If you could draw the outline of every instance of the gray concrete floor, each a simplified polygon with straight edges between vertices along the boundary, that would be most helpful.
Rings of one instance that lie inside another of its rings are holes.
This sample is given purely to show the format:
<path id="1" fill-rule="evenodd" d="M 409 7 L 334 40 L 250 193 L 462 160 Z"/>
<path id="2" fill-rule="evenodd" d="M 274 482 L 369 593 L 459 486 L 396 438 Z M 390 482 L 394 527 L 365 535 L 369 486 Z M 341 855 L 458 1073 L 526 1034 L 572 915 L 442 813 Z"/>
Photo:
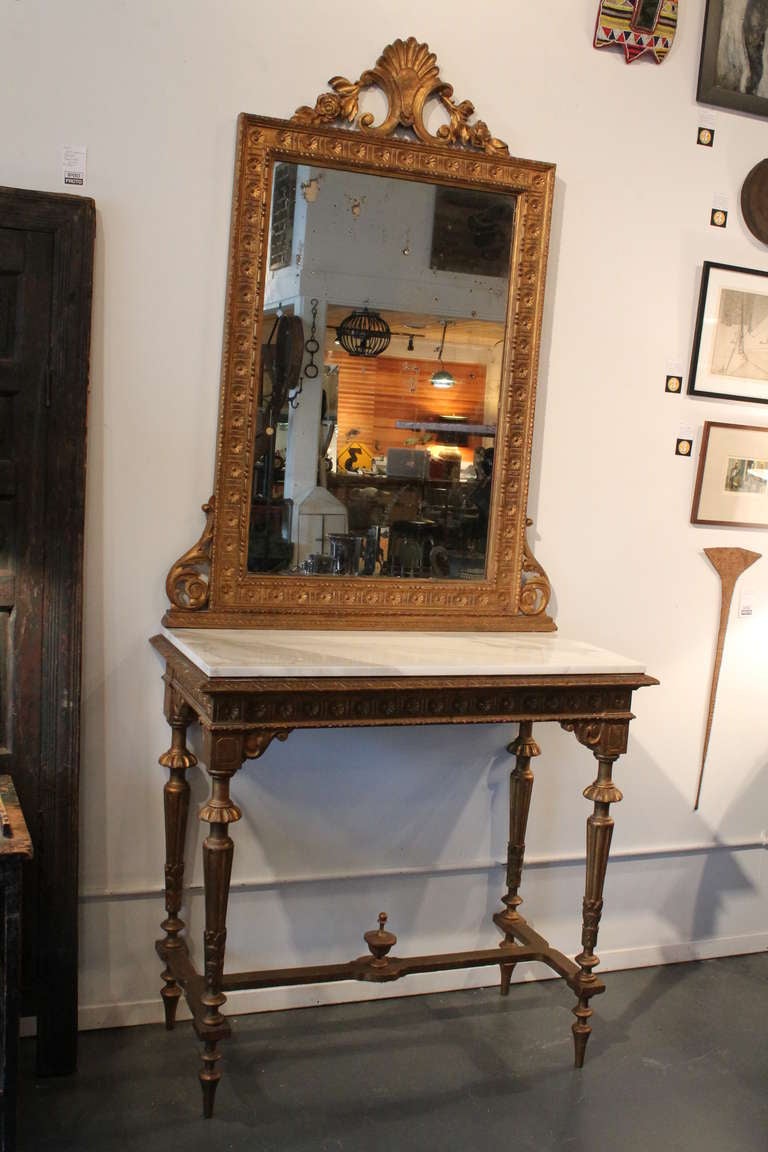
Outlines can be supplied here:
<path id="1" fill-rule="evenodd" d="M 768 1152 L 768 955 L 755 955 L 607 974 L 607 992 L 594 1000 L 595 1014 L 584 1070 L 572 1069 L 571 994 L 558 979 L 514 986 L 507 1001 L 490 989 L 237 1018 L 232 1039 L 226 1043 L 214 1120 L 201 1119 L 196 1040 L 189 1023 L 181 1022 L 172 1034 L 153 1026 L 81 1034 L 79 1073 L 66 1079 L 34 1079 L 34 1041 L 23 1041 L 19 1152 L 180 1152 L 244 1150 L 251 1152 L 405 1152 L 409 1150 L 579 1152 Z"/>

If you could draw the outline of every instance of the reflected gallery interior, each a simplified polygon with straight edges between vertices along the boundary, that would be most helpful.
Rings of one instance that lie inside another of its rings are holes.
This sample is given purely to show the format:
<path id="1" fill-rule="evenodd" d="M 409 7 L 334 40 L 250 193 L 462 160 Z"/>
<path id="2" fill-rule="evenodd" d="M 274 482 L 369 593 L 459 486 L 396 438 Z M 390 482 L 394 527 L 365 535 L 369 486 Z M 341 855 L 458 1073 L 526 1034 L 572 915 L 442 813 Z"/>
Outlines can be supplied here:
<path id="1" fill-rule="evenodd" d="M 482 580 L 486 571 L 495 441 L 498 424 L 516 195 L 280 161 L 273 166 L 268 251 L 257 339 L 260 351 L 248 542 L 248 571 L 263 574 Z"/>

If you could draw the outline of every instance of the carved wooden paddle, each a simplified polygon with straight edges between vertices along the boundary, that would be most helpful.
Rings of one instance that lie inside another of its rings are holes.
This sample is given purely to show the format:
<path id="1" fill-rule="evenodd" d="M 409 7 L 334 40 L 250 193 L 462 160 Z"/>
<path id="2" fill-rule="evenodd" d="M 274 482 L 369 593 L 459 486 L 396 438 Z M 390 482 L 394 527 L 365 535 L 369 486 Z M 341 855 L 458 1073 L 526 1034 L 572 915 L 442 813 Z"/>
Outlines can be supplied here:
<path id="1" fill-rule="evenodd" d="M 721 600 L 720 617 L 709 702 L 709 708 L 701 764 L 698 777 L 694 811 L 698 809 L 715 705 L 716 695 L 732 598 L 735 585 L 740 575 L 760 558 L 761 554 L 741 548 L 721 548 L 704 548 L 705 554 L 719 575 L 721 582 Z"/>

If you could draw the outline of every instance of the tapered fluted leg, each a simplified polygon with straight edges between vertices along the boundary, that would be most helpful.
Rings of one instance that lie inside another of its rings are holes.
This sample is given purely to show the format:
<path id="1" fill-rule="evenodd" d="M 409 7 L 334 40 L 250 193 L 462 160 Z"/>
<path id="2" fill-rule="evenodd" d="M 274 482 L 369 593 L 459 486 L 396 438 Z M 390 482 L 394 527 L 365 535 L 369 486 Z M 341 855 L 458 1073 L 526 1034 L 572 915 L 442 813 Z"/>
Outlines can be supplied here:
<path id="1" fill-rule="evenodd" d="M 233 842 L 228 833 L 228 825 L 240 819 L 241 811 L 232 801 L 229 794 L 229 774 L 219 773 L 209 769 L 212 780 L 212 791 L 208 802 L 200 811 L 200 819 L 209 823 L 209 834 L 203 842 L 203 863 L 205 894 L 204 966 L 205 990 L 201 998 L 204 1009 L 202 1024 L 204 1037 L 203 1064 L 199 1075 L 203 1094 L 203 1111 L 206 1119 L 212 1116 L 216 1088 L 220 1079 L 218 1040 L 204 1035 L 206 1029 L 216 1030 L 225 1023 L 220 1010 L 227 999 L 221 990 L 225 955 L 227 907 L 234 847 Z"/>
<path id="2" fill-rule="evenodd" d="M 174 1026 L 181 989 L 172 974 L 167 958 L 169 954 L 182 946 L 181 935 L 185 925 L 179 914 L 181 909 L 184 867 L 184 851 L 190 791 L 185 772 L 197 764 L 197 758 L 186 748 L 186 731 L 191 719 L 190 711 L 169 687 L 166 691 L 166 714 L 172 729 L 172 747 L 159 758 L 160 764 L 169 769 L 169 777 L 164 787 L 165 839 L 166 858 L 165 863 L 165 903 L 166 917 L 161 925 L 165 937 L 161 947 L 166 957 L 166 965 L 161 975 L 165 983 L 161 993 L 163 1000 L 166 1028 L 170 1030 Z"/>
<path id="3" fill-rule="evenodd" d="M 599 766 L 597 779 L 582 794 L 595 805 L 587 823 L 586 848 L 586 875 L 582 925 L 582 951 L 574 958 L 582 971 L 577 988 L 578 1001 L 573 1011 L 576 1018 L 573 1024 L 575 1067 L 582 1068 L 587 1042 L 592 1031 L 590 1022 L 593 1012 L 590 1003 L 591 997 L 603 987 L 593 972 L 600 960 L 595 951 L 603 905 L 603 890 L 614 824 L 609 805 L 622 800 L 622 794 L 612 780 L 613 763 L 626 748 L 628 724 L 599 722 L 572 726 L 579 740 L 593 748 Z"/>
<path id="4" fill-rule="evenodd" d="M 518 909 L 523 900 L 519 895 L 525 851 L 525 840 L 534 776 L 530 766 L 531 759 L 540 754 L 540 748 L 532 736 L 532 722 L 523 720 L 520 724 L 517 738 L 506 749 L 517 759 L 509 780 L 509 838 L 507 854 L 507 894 L 501 898 L 506 910 L 494 918 L 496 923 L 505 933 L 503 944 L 508 944 L 514 941 L 513 929 L 515 922 L 521 920 Z M 505 961 L 500 964 L 501 976 L 500 991 L 503 996 L 508 994 L 515 962 Z"/>
<path id="5" fill-rule="evenodd" d="M 199 1074 L 203 1097 L 203 1116 L 207 1119 L 212 1118 L 214 1106 L 215 1090 L 222 1075 L 217 1065 L 221 1058 L 221 1054 L 218 1049 L 218 1044 L 214 1041 L 205 1041 L 202 1055 L 203 1065 Z"/>

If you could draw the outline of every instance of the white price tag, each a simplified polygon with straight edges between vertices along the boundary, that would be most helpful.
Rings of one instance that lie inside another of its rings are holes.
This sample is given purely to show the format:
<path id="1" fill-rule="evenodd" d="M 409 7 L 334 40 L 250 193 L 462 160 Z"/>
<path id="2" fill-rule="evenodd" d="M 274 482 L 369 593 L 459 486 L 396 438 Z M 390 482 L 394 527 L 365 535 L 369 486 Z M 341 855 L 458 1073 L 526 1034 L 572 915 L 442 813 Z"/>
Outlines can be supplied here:
<path id="1" fill-rule="evenodd" d="M 62 164 L 63 184 L 70 186 L 84 186 L 86 182 L 86 166 L 87 148 L 83 146 L 71 146 L 63 146 L 62 153 Z"/>
<path id="2" fill-rule="evenodd" d="M 739 616 L 744 617 L 750 617 L 753 615 L 755 598 L 753 591 L 743 591 L 740 593 L 739 606 Z"/>

